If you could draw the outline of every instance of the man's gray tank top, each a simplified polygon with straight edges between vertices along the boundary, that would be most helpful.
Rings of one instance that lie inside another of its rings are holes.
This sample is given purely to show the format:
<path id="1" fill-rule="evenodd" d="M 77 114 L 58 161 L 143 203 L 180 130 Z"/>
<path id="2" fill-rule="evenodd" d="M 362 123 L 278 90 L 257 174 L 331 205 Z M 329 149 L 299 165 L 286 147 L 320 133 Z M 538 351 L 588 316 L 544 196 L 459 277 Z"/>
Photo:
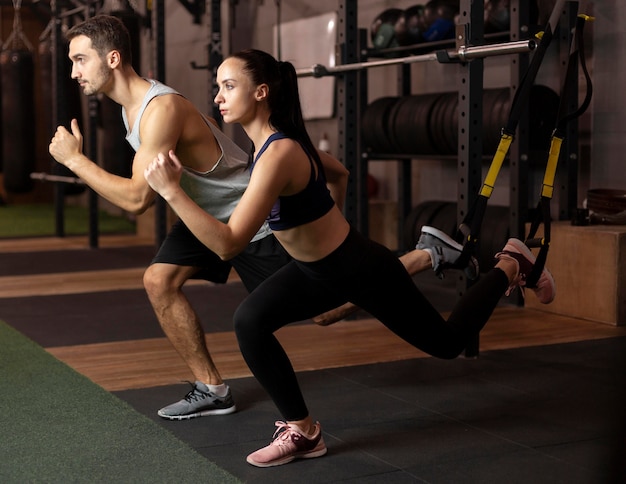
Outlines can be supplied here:
<path id="1" fill-rule="evenodd" d="M 207 212 L 222 222 L 226 223 L 239 201 L 249 182 L 250 174 L 248 167 L 248 155 L 235 143 L 210 122 L 205 119 L 220 147 L 222 155 L 212 169 L 206 172 L 199 172 L 185 167 L 181 177 L 181 186 L 188 196 Z M 152 84 L 145 96 L 131 131 L 126 112 L 122 107 L 122 116 L 127 132 L 126 139 L 136 152 L 139 148 L 141 141 L 139 135 L 139 127 L 142 116 L 149 102 L 154 98 L 161 95 L 170 94 L 182 95 L 175 90 L 155 80 L 147 80 Z M 272 233 L 265 222 L 251 241 L 256 241 Z"/>

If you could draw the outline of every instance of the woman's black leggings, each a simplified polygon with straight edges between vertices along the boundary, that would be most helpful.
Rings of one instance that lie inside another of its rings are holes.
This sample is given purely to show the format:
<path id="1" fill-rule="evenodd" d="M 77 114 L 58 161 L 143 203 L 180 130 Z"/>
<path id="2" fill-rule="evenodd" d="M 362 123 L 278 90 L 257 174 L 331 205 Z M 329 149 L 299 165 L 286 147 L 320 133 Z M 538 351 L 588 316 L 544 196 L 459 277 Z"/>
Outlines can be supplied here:
<path id="1" fill-rule="evenodd" d="M 272 398 L 285 420 L 300 420 L 309 415 L 293 367 L 284 350 L 274 335 L 275 331 L 290 323 L 306 320 L 350 301 L 368 312 L 396 334 L 417 348 L 436 357 L 450 359 L 457 357 L 485 325 L 508 286 L 508 277 L 498 268 L 483 275 L 460 299 L 446 321 L 418 289 L 411 277 L 395 255 L 385 247 L 366 238 L 353 229 L 340 247 L 324 259 L 310 263 L 292 261 L 261 284 L 241 303 L 234 316 L 234 325 L 242 355 L 254 375 Z"/>

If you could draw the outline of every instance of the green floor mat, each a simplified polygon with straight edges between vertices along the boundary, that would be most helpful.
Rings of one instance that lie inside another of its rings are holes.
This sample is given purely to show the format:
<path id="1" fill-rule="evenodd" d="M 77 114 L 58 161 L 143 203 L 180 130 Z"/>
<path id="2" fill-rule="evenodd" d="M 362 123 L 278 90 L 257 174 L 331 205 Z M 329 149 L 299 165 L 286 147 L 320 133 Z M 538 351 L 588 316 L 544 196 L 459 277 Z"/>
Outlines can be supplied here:
<path id="1" fill-rule="evenodd" d="M 25 204 L 23 205 L 6 205 L 0 206 L 0 238 L 17 237 L 56 236 L 56 218 L 54 204 Z M 86 235 L 89 231 L 89 211 L 87 207 L 71 206 L 66 206 L 63 213 L 64 229 L 65 235 Z M 136 229 L 135 223 L 125 217 L 112 215 L 101 209 L 98 213 L 98 232 L 103 234 L 118 233 L 135 233 Z"/>
<path id="2" fill-rule="evenodd" d="M 241 482 L 233 476 L 210 462 L 166 430 L 52 356 L 39 346 L 0 320 L 0 456 L 0 483 L 32 483 L 36 482 L 57 483 L 130 483 Z"/>

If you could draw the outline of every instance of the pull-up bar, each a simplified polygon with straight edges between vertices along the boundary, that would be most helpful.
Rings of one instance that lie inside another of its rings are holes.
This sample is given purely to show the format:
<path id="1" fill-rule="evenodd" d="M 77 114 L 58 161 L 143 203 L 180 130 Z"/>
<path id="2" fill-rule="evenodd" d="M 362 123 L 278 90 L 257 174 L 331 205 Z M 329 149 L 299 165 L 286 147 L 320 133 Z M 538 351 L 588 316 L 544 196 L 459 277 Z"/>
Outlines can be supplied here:
<path id="1" fill-rule="evenodd" d="M 39 172 L 34 172 L 30 174 L 30 178 L 36 180 L 48 182 L 65 183 L 70 184 L 85 185 L 84 181 L 80 178 L 67 176 L 55 175 Z"/>
<path id="2" fill-rule="evenodd" d="M 318 78 L 372 67 L 377 67 L 400 64 L 407 64 L 421 62 L 437 61 L 441 63 L 461 62 L 477 58 L 524 53 L 530 52 L 536 48 L 537 44 L 534 39 L 478 46 L 461 46 L 456 50 L 441 50 L 430 53 L 405 57 L 347 64 L 329 67 L 320 64 L 316 64 L 309 68 L 296 69 L 297 77 L 314 77 Z"/>

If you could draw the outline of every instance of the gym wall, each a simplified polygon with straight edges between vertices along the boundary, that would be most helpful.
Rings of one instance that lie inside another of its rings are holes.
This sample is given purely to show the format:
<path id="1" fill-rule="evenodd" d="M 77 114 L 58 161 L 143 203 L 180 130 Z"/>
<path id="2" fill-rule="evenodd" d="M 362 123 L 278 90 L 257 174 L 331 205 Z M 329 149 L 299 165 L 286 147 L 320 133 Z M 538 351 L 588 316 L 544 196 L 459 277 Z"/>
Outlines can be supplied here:
<path id="1" fill-rule="evenodd" d="M 626 184 L 626 171 L 622 168 L 621 156 L 625 150 L 626 110 L 625 92 L 614 88 L 624 84 L 626 67 L 615 59 L 623 58 L 626 33 L 626 4 L 609 0 L 587 2 L 596 18 L 593 27 L 593 55 L 588 59 L 595 86 L 592 107 L 580 121 L 582 148 L 580 199 L 584 198 L 587 187 L 623 188 Z M 192 70 L 191 61 L 204 66 L 208 57 L 209 21 L 209 7 L 201 24 L 194 24 L 192 17 L 178 0 L 166 0 L 166 82 L 182 92 L 202 109 L 209 111 L 212 105 L 209 70 Z M 271 51 L 273 45 L 272 32 L 277 20 L 276 2 L 239 1 L 232 12 L 228 1 L 222 0 L 223 46 L 226 53 L 231 45 L 237 49 L 252 46 Z M 413 162 L 413 197 L 416 202 L 429 199 L 453 200 L 455 196 L 456 168 L 453 163 L 424 158 Z M 432 62 L 412 65 L 413 93 L 455 90 L 454 68 Z M 283 0 L 280 5 L 282 22 L 309 17 L 336 10 L 338 2 L 330 0 Z M 386 95 L 396 95 L 396 68 L 372 68 L 368 74 L 370 101 Z M 358 22 L 360 28 L 368 28 L 375 17 L 383 10 L 390 7 L 407 8 L 417 3 L 412 1 L 383 1 L 361 0 L 358 4 Z M 371 162 L 370 171 L 379 181 L 379 197 L 393 199 L 397 196 L 395 163 Z M 33 117 L 34 132 L 37 148 L 36 171 L 49 171 L 50 162 L 47 147 L 51 134 L 46 128 L 43 115 Z M 494 58 L 485 61 L 485 88 L 509 86 L 508 59 Z M 48 21 L 23 4 L 21 14 L 24 30 L 33 45 L 37 46 L 39 37 Z M 327 134 L 331 152 L 337 152 L 337 119 L 308 122 L 311 137 L 317 141 Z M 559 65 L 555 53 L 550 53 L 540 73 L 538 82 L 558 89 Z M 5 40 L 12 30 L 13 8 L 5 5 L 0 8 L 2 30 L 0 39 Z M 152 55 L 149 35 L 145 34 L 142 40 L 144 75 L 152 75 L 151 62 Z M 507 173 L 504 169 L 499 178 L 500 185 L 493 197 L 493 203 L 505 203 L 509 193 L 506 184 Z M 50 195 L 51 185 L 38 184 L 37 190 L 19 197 L 42 199 Z M 49 108 L 42 105 L 38 87 L 40 77 L 39 64 L 35 61 L 35 101 L 38 112 Z M 235 25 L 230 36 L 226 29 L 228 25 Z"/>

